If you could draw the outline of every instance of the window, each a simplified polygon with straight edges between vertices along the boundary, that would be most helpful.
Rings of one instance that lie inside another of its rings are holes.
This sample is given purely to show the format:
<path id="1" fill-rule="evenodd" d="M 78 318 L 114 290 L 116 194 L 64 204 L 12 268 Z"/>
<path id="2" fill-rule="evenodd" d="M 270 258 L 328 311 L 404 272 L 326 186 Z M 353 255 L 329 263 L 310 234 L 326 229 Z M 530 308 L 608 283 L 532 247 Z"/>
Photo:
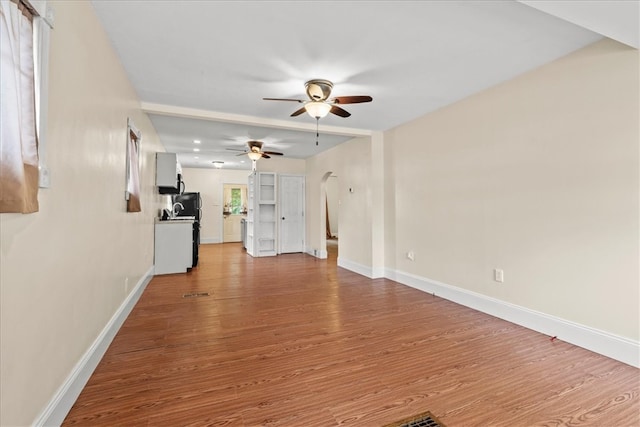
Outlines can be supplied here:
<path id="1" fill-rule="evenodd" d="M 140 166 L 140 144 L 141 132 L 136 128 L 131 119 L 128 119 L 127 134 L 127 153 L 126 157 L 127 161 L 126 182 L 127 187 L 125 192 L 127 204 L 127 212 L 141 212 L 140 187 L 140 174 L 139 170 Z"/>
<path id="2" fill-rule="evenodd" d="M 231 213 L 234 214 L 240 214 L 242 211 L 242 207 L 241 190 L 238 188 L 233 188 L 231 191 Z"/>
<path id="3" fill-rule="evenodd" d="M 224 199 L 225 201 L 223 211 L 223 215 L 239 215 L 246 214 L 246 186 L 239 184 L 224 184 Z"/>
<path id="4" fill-rule="evenodd" d="M 46 118 L 46 111 L 39 109 L 46 104 L 46 68 L 49 28 L 34 5 L 41 9 L 46 7 L 46 2 L 40 1 L 31 3 L 26 0 L 12 0 L 0 2 L 0 80 L 1 84 L 0 95 L 0 189 L 0 212 L 32 213 L 38 211 L 38 195 L 40 162 L 39 149 L 39 129 L 44 129 L 43 122 Z"/>

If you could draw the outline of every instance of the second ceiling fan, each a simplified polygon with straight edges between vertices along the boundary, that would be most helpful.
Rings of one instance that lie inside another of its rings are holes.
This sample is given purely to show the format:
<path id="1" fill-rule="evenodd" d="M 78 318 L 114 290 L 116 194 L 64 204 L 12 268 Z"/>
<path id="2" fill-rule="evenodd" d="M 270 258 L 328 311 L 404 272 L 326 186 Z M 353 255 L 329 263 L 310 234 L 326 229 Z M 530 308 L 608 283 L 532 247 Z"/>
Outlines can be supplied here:
<path id="1" fill-rule="evenodd" d="M 329 113 L 345 118 L 352 115 L 338 105 L 361 103 L 371 102 L 373 97 L 364 95 L 356 96 L 344 96 L 329 98 L 333 87 L 333 83 L 327 80 L 321 79 L 314 79 L 306 82 L 305 85 L 306 92 L 309 100 L 300 99 L 280 98 L 263 98 L 263 100 L 288 101 L 301 103 L 305 103 L 303 107 L 293 112 L 290 117 L 297 116 L 305 112 L 317 119 L 324 117 Z"/>
<path id="2" fill-rule="evenodd" d="M 271 151 L 262 151 L 263 142 L 259 141 L 251 140 L 247 142 L 249 150 L 242 150 L 242 153 L 238 154 L 238 156 L 244 155 L 246 154 L 252 160 L 257 160 L 261 158 L 270 159 L 271 155 L 275 155 L 282 156 L 283 153 Z M 237 150 L 228 148 L 228 150 L 237 151 L 241 150 Z"/>

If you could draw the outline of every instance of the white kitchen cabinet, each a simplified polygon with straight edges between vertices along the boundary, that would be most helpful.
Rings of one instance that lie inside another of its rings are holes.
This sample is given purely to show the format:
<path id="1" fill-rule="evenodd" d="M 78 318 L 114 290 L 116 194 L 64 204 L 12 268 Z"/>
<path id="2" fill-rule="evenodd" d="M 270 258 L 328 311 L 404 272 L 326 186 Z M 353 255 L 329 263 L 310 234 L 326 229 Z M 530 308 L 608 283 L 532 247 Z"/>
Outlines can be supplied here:
<path id="1" fill-rule="evenodd" d="M 156 185 L 159 187 L 177 187 L 177 176 L 179 169 L 176 153 L 168 153 L 158 152 L 156 155 Z"/>
<path id="2" fill-rule="evenodd" d="M 193 266 L 193 220 L 170 220 L 168 221 L 158 221 L 155 225 L 155 275 L 177 273 L 183 273 Z"/>

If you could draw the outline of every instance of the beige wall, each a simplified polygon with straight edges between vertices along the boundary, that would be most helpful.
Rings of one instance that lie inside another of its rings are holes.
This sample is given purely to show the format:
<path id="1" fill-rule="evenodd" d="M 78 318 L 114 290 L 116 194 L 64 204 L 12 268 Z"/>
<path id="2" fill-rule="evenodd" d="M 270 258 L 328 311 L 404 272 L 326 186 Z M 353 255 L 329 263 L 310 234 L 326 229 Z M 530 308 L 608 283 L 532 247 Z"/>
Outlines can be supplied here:
<path id="1" fill-rule="evenodd" d="M 340 222 L 339 257 L 345 261 L 368 267 L 372 266 L 371 229 L 371 152 L 370 138 L 358 138 L 321 153 L 307 160 L 306 197 L 307 220 L 306 224 L 307 248 L 309 252 L 326 250 L 326 242 L 325 233 L 326 225 L 323 213 L 325 209 L 325 201 L 322 181 L 327 173 L 332 172 L 339 177 L 338 197 L 341 201 L 339 214 Z"/>
<path id="2" fill-rule="evenodd" d="M 154 152 L 164 151 L 147 117 L 140 111 L 138 99 L 88 2 L 54 2 L 56 22 L 51 41 L 48 143 L 48 164 L 51 171 L 52 187 L 40 191 L 40 212 L 28 215 L 4 214 L 0 216 L 1 235 L 0 302 L 0 400 L 0 426 L 25 426 L 33 422 L 133 288 L 153 266 L 153 219 L 159 207 L 159 197 L 154 194 Z M 126 164 L 126 125 L 129 116 L 142 132 L 141 187 L 142 213 L 127 213 L 124 199 Z"/>
<path id="3" fill-rule="evenodd" d="M 639 118 L 638 51 L 607 39 L 515 79 L 385 133 L 386 157 L 386 267 L 427 279 L 431 279 L 634 340 L 639 340 Z M 504 269 L 505 284 L 493 282 L 493 268 Z M 415 261 L 407 260 L 406 252 L 415 251 Z"/>
<path id="4" fill-rule="evenodd" d="M 292 159 L 284 157 L 273 156 L 269 159 L 262 159 L 257 162 L 257 172 L 273 172 L 285 174 L 297 174 L 304 175 L 306 170 L 306 161 L 301 159 Z"/>

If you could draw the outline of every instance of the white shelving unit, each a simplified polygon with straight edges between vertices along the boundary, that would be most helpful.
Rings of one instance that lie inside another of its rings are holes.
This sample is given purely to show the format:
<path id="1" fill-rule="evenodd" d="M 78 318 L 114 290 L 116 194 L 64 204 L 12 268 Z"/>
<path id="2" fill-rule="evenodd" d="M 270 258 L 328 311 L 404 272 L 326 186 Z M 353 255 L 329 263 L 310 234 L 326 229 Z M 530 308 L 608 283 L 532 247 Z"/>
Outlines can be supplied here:
<path id="1" fill-rule="evenodd" d="M 277 235 L 276 174 L 271 172 L 253 172 L 248 179 L 247 234 L 247 252 L 253 257 L 272 256 L 277 255 Z"/>
<path id="2" fill-rule="evenodd" d="M 248 176 L 247 195 L 247 205 L 246 228 L 246 249 L 248 254 L 255 257 L 255 248 L 254 244 L 255 238 L 254 230 L 255 230 L 254 224 L 255 212 L 255 187 L 256 173 L 254 172 Z"/>

